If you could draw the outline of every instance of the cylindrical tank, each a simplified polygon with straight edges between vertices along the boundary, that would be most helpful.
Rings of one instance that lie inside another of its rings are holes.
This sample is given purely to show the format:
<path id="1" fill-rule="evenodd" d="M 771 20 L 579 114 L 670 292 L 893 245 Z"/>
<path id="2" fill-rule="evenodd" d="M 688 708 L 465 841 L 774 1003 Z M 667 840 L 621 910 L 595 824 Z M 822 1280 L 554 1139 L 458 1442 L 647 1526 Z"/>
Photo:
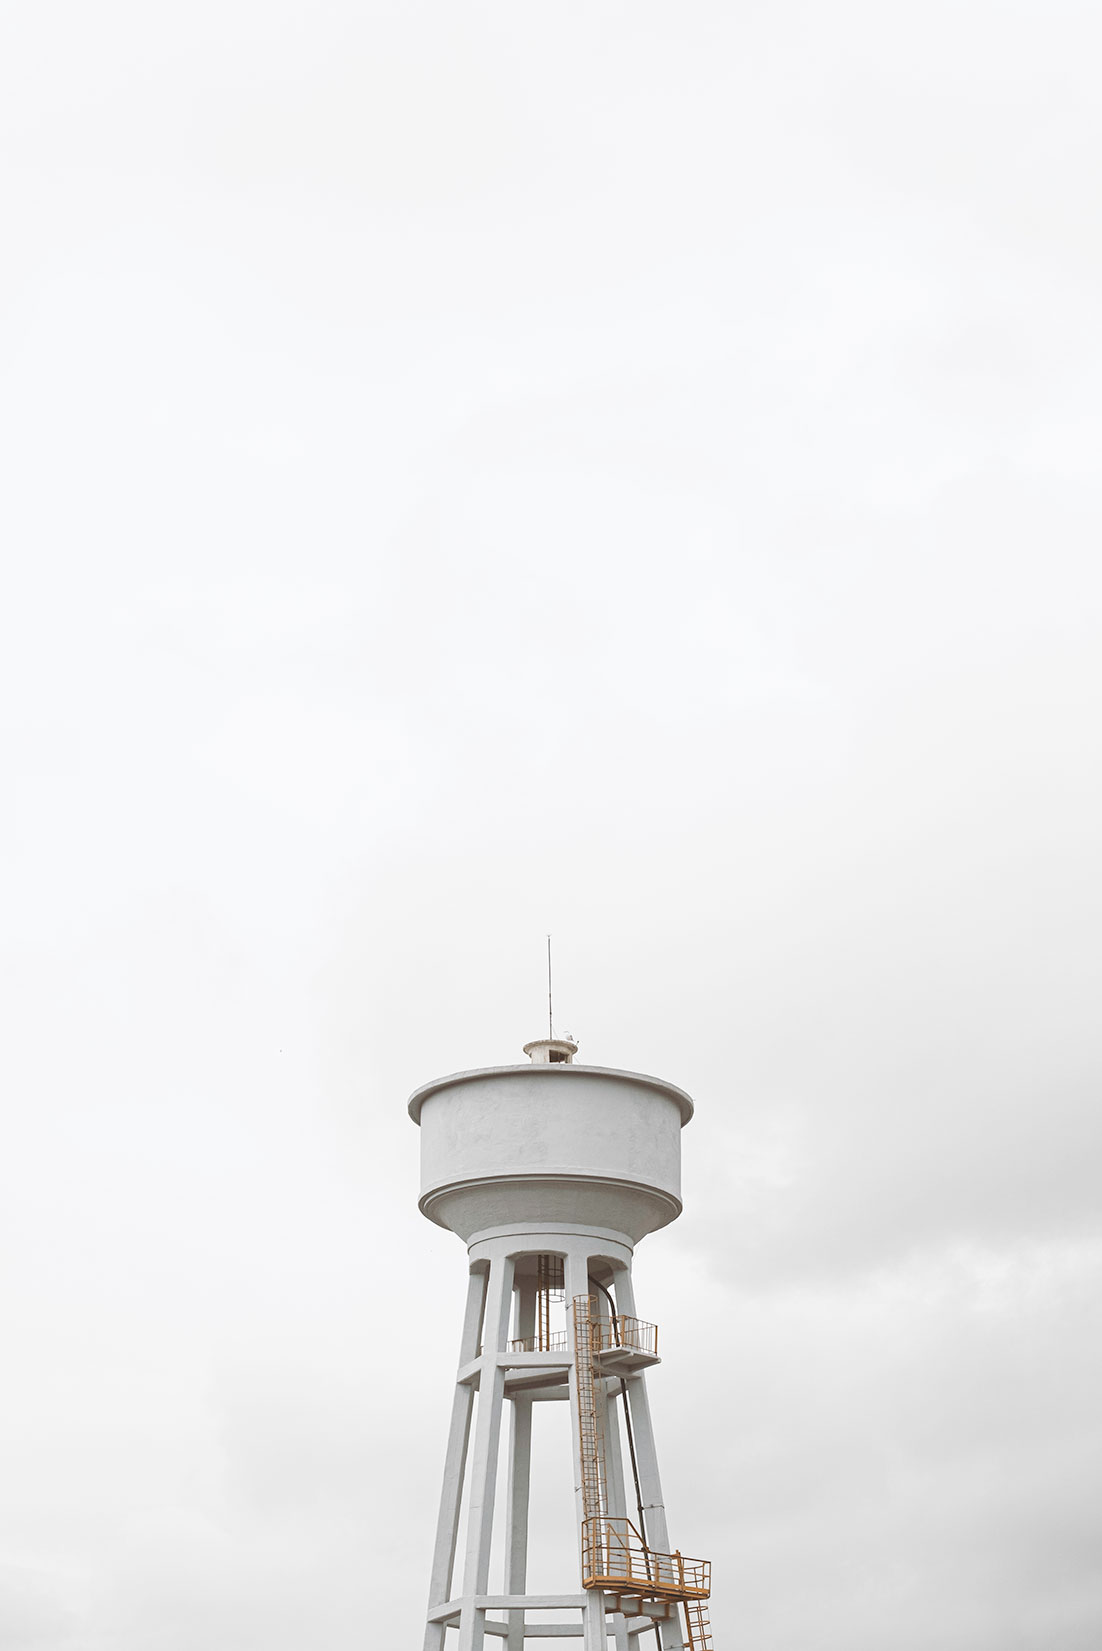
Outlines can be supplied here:
<path id="1" fill-rule="evenodd" d="M 534 1231 L 561 1224 L 610 1229 L 634 1241 L 672 1221 L 680 1212 L 680 1130 L 694 1112 L 690 1097 L 671 1083 L 638 1073 L 573 1063 L 574 1044 L 549 1038 L 525 1047 L 533 1062 L 458 1073 L 420 1086 L 409 1100 L 410 1116 L 421 1126 L 422 1213 L 466 1240 L 505 1226 L 529 1227 Z"/>

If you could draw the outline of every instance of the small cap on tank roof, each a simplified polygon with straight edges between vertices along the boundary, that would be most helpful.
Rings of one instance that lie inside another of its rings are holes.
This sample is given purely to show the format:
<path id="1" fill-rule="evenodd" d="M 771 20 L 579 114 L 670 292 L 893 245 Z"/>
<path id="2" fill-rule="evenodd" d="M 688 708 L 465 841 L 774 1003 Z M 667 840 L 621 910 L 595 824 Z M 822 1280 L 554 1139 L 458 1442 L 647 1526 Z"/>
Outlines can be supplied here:
<path id="1" fill-rule="evenodd" d="M 568 1036 L 564 1037 L 546 1038 L 527 1043 L 523 1048 L 523 1052 L 528 1056 L 533 1064 L 571 1064 L 579 1046 Z"/>

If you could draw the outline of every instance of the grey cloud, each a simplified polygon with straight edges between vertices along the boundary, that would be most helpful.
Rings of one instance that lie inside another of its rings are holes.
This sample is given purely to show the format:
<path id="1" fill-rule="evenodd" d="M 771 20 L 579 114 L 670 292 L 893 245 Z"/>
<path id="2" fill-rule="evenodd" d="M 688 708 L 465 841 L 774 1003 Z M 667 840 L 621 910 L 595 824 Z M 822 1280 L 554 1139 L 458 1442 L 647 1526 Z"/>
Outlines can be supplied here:
<path id="1" fill-rule="evenodd" d="M 462 1248 L 418 1217 L 408 1090 L 437 1073 L 510 1059 L 542 1021 L 542 935 L 555 930 L 562 1013 L 591 1061 L 660 1072 L 693 1092 L 682 1221 L 640 1248 L 640 1311 L 660 1321 L 664 1360 L 651 1385 L 676 1540 L 715 1559 L 717 1651 L 1094 1651 L 1102 1629 L 1092 1485 L 1097 1478 L 1099 746 L 1098 410 L 1097 23 L 1080 4 L 753 5 L 503 7 L 199 4 L 175 14 L 119 3 L 26 10 L 1 52 L 9 253 L 0 272 L 8 600 L 0 608 L 5 870 L 0 1451 L 0 1637 L 16 1651 L 342 1651 L 378 1638 L 377 1566 L 402 1614 L 394 1646 L 417 1645 L 462 1291 Z M 535 1545 L 549 1587 L 574 1563 L 567 1466 L 550 1422 Z"/>

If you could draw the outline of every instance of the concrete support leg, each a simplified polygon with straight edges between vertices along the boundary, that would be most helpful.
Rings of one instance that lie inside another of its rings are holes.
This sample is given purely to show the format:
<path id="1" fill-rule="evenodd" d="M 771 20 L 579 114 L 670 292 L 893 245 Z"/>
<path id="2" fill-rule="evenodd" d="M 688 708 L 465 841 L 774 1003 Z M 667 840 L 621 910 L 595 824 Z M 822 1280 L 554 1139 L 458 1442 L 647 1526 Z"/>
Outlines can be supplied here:
<path id="1" fill-rule="evenodd" d="M 626 1398 L 629 1405 L 635 1442 L 644 1515 L 646 1519 L 648 1545 L 657 1551 L 671 1552 L 649 1404 L 644 1377 L 640 1375 L 625 1377 Z"/>
<path id="2" fill-rule="evenodd" d="M 446 1630 L 444 1624 L 434 1623 L 427 1623 L 423 1644 L 424 1651 L 444 1651 Z"/>
<path id="3" fill-rule="evenodd" d="M 644 1377 L 640 1375 L 625 1377 L 625 1402 L 629 1407 L 635 1442 L 643 1509 L 646 1520 L 648 1546 L 657 1552 L 671 1552 L 648 1396 Z M 636 1312 L 630 1269 L 617 1270 L 615 1286 L 618 1309 L 622 1314 L 634 1316 Z M 679 1616 L 659 1625 L 662 1651 L 685 1651 Z"/>
<path id="4" fill-rule="evenodd" d="M 587 1595 L 583 1616 L 583 1641 L 584 1651 L 606 1651 L 607 1645 L 606 1628 L 605 1597 L 602 1591 L 592 1590 Z"/>
<path id="5" fill-rule="evenodd" d="M 627 1514 L 625 1485 L 617 1398 L 608 1391 L 610 1383 L 605 1382 L 603 1395 L 604 1423 L 609 1515 L 613 1518 L 623 1518 Z M 629 1641 L 624 1614 L 618 1613 L 610 1619 L 616 1651 L 629 1651 Z"/>
<path id="6" fill-rule="evenodd" d="M 454 1395 L 430 1583 L 429 1608 L 445 1603 L 450 1598 L 460 1518 L 461 1501 L 475 1392 L 470 1384 L 457 1382 Z M 487 1277 L 486 1271 L 481 1268 L 470 1274 L 459 1360 L 460 1368 L 475 1357 L 484 1309 Z M 445 1641 L 445 1630 L 442 1624 L 428 1623 L 426 1629 L 423 1651 L 442 1651 Z"/>
<path id="7" fill-rule="evenodd" d="M 509 1505 L 505 1560 L 505 1591 L 512 1595 L 522 1595 L 526 1592 L 528 1524 L 530 1483 L 532 1420 L 532 1399 L 517 1397 L 511 1404 L 509 1463 Z M 511 1611 L 506 1614 L 509 1625 L 507 1651 L 524 1651 L 524 1612 Z"/>
<path id="8" fill-rule="evenodd" d="M 483 1326 L 482 1364 L 474 1443 L 469 1476 L 470 1488 L 463 1590 L 464 1600 L 487 1593 L 505 1377 L 504 1368 L 497 1363 L 496 1355 L 505 1350 L 510 1325 L 514 1265 L 512 1259 L 491 1259 Z M 459 1651 L 484 1651 L 485 1610 L 466 1602 L 460 1616 Z"/>
<path id="9" fill-rule="evenodd" d="M 649 1404 L 644 1377 L 640 1374 L 625 1378 L 626 1401 L 629 1406 L 634 1435 L 644 1513 L 646 1519 L 648 1544 L 655 1552 L 671 1552 Z M 661 1651 L 685 1651 L 679 1617 L 660 1624 Z"/>
<path id="10" fill-rule="evenodd" d="M 509 1463 L 509 1521 L 506 1532 L 505 1559 L 505 1586 L 507 1592 L 516 1595 L 525 1593 L 527 1580 L 527 1555 L 531 1466 L 532 1400 L 518 1396 L 511 1404 Z M 519 1280 L 516 1292 L 516 1336 L 520 1339 L 532 1338 L 535 1330 L 535 1280 L 530 1274 Z M 509 1626 L 507 1651 L 524 1651 L 524 1612 L 512 1611 L 505 1616 Z"/>

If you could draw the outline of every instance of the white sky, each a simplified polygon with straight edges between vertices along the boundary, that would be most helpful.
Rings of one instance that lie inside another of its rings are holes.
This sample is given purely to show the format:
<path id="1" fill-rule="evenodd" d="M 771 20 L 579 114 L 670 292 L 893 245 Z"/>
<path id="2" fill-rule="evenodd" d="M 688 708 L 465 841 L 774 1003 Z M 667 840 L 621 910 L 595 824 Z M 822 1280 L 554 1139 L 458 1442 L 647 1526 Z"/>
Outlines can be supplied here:
<path id="1" fill-rule="evenodd" d="M 693 1092 L 683 1220 L 640 1247 L 636 1289 L 667 1353 L 651 1384 L 675 1541 L 714 1560 L 717 1651 L 1088 1651 L 1101 1644 L 1099 1218 L 1099 379 L 1102 333 L 1097 9 L 1085 3 L 717 4 L 193 0 L 188 6 L 24 0 L 4 8 L 0 44 L 4 256 L 0 262 L 4 731 L 4 1145 L 0 1176 L 0 1645 L 21 1651 L 417 1651 L 463 1287 L 462 1246 L 418 1217 L 409 1089 L 440 1072 L 512 1060 L 542 1025 L 542 935 L 555 931 L 559 1014 L 591 1061 L 658 1072 Z"/>

